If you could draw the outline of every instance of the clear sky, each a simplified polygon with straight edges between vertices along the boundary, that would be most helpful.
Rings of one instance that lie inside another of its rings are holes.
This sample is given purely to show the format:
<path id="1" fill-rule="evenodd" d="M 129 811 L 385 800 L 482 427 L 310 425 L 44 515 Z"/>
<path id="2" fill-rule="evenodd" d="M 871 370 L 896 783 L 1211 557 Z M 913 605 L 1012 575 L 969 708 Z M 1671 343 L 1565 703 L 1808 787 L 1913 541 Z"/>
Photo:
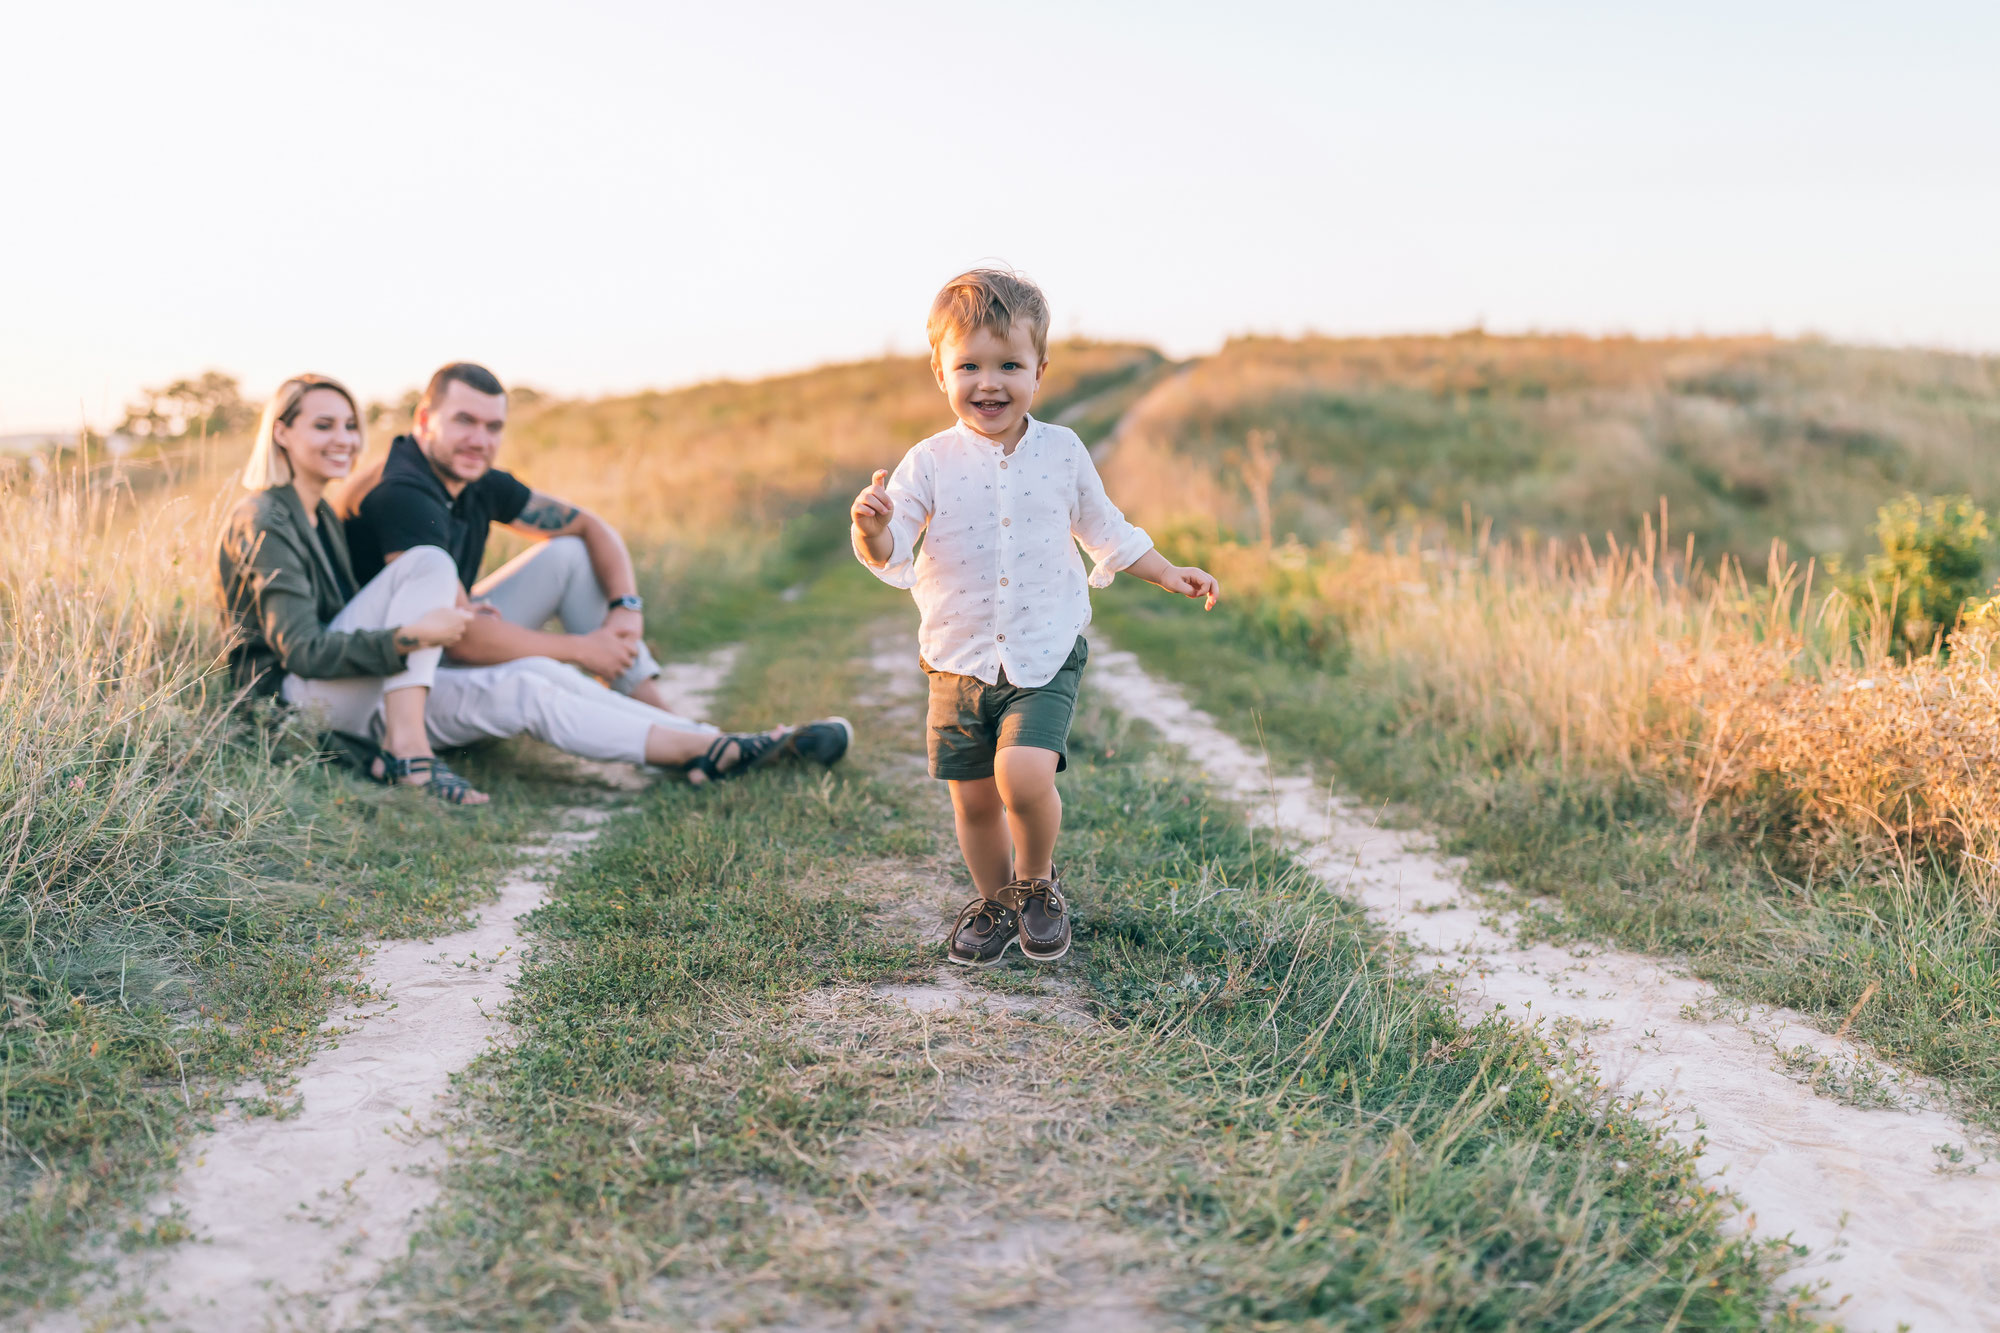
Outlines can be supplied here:
<path id="1" fill-rule="evenodd" d="M 310 4 L 179 2 L 0 5 L 0 433 L 111 420 L 139 385 L 219 366 L 260 394 L 301 368 L 338 375 L 368 396 L 394 396 L 445 359 L 478 358 L 508 379 L 571 394 L 659 386 L 921 347 L 926 302 L 941 281 L 976 260 L 1003 258 L 1043 282 L 1060 332 L 1141 338 L 1190 354 L 1240 332 L 1561 328 L 1644 333 L 1766 331 L 2000 351 L 2000 7 L 1989 3 L 1617 3 L 1040 3 L 421 3 Z"/>

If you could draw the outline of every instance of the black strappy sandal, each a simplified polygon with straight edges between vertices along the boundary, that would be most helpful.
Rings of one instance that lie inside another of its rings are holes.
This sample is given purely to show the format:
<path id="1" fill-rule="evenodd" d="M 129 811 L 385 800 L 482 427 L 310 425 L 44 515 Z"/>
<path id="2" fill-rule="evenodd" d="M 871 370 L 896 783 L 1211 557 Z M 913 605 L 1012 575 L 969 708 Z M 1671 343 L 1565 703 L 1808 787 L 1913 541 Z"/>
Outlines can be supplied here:
<path id="1" fill-rule="evenodd" d="M 776 732 L 726 733 L 718 735 L 702 755 L 681 767 L 693 782 L 699 774 L 701 781 L 723 781 L 738 777 L 769 762 L 784 752 L 792 729 L 783 728 Z M 725 768 L 722 761 L 732 745 L 736 747 L 735 758 Z"/>
<path id="2" fill-rule="evenodd" d="M 483 795 L 467 781 L 434 756 L 397 757 L 384 752 L 382 758 L 383 772 L 375 779 L 383 784 L 416 787 L 447 803 L 459 805 L 486 803 L 470 801 L 472 797 Z M 403 779 L 428 775 L 428 782 L 406 783 Z"/>

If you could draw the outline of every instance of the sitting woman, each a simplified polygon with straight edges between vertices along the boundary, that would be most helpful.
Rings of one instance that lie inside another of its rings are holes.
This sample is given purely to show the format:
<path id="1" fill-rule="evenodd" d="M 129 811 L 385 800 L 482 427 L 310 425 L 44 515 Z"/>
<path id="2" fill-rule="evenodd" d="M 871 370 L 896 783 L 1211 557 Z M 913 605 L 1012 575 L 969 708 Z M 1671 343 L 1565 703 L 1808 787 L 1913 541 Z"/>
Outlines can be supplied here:
<path id="1" fill-rule="evenodd" d="M 459 640 L 472 614 L 461 608 L 456 570 L 448 554 L 432 546 L 413 550 L 357 590 L 341 524 L 324 498 L 327 485 L 349 474 L 364 445 L 362 419 L 352 393 L 333 379 L 307 374 L 285 381 L 265 408 L 242 482 L 253 493 L 236 507 L 225 524 L 219 551 L 220 594 L 226 616 L 238 634 L 229 655 L 236 688 L 253 697 L 276 695 L 316 714 L 324 726 L 376 740 L 388 757 L 375 765 L 378 780 L 421 786 L 447 802 L 477 806 L 489 799 L 433 755 L 424 715 L 443 649 Z"/>
<path id="2" fill-rule="evenodd" d="M 442 650 L 459 641 L 473 615 L 451 556 L 435 545 L 409 548 L 357 591 L 341 523 L 323 497 L 329 482 L 347 476 L 363 446 L 361 418 L 351 393 L 330 378 L 307 374 L 285 382 L 267 406 L 242 481 L 254 494 L 237 506 L 224 528 L 219 559 L 222 603 L 239 636 L 230 656 L 237 687 L 252 695 L 274 695 L 316 714 L 324 726 L 377 740 L 389 757 L 374 776 L 416 785 L 457 804 L 484 804 L 488 799 L 434 756 L 432 742 L 453 746 L 526 734 L 585 759 L 626 762 L 681 771 L 694 783 L 733 777 L 777 761 L 837 762 L 849 749 L 853 728 L 841 717 L 747 733 L 727 733 L 620 695 L 570 667 L 537 656 L 477 667 L 441 665 Z"/>

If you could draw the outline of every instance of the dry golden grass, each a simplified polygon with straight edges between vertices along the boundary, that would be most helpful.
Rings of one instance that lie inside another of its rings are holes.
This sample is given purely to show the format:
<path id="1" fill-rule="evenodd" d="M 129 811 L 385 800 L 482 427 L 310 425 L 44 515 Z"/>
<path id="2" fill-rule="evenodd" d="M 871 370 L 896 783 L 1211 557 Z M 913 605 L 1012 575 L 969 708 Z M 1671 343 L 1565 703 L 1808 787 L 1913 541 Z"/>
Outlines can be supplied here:
<path id="1" fill-rule="evenodd" d="M 1412 733 L 1471 750 L 1468 771 L 1538 763 L 1560 777 L 1642 777 L 1666 783 L 1691 833 L 1745 819 L 1778 836 L 1803 864 L 1878 858 L 1901 864 L 1935 853 L 1955 863 L 1961 882 L 1983 896 L 2000 891 L 2000 711 L 1991 669 L 2000 627 L 1990 610 L 1977 613 L 1949 639 L 1950 651 L 1908 660 L 1889 655 L 1884 625 L 1774 550 L 1766 583 L 1754 586 L 1729 564 L 1717 575 L 1689 568 L 1682 547 L 1669 556 L 1649 525 L 1637 547 L 1491 544 L 1470 549 L 1392 542 L 1377 549 L 1219 544 L 1202 552 L 1233 597 L 1273 636 L 1298 641 L 1304 627 L 1335 625 L 1357 668 L 1386 678 Z"/>

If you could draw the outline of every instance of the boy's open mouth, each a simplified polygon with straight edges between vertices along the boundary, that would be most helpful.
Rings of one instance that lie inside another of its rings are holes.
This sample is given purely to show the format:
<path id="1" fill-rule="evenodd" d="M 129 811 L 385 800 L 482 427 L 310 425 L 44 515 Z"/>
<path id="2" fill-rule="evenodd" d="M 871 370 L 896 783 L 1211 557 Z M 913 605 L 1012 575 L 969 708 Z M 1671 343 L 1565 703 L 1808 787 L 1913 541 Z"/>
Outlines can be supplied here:
<path id="1" fill-rule="evenodd" d="M 991 415 L 1004 411 L 1009 405 L 1007 400 L 975 399 L 972 404 L 976 411 Z"/>

